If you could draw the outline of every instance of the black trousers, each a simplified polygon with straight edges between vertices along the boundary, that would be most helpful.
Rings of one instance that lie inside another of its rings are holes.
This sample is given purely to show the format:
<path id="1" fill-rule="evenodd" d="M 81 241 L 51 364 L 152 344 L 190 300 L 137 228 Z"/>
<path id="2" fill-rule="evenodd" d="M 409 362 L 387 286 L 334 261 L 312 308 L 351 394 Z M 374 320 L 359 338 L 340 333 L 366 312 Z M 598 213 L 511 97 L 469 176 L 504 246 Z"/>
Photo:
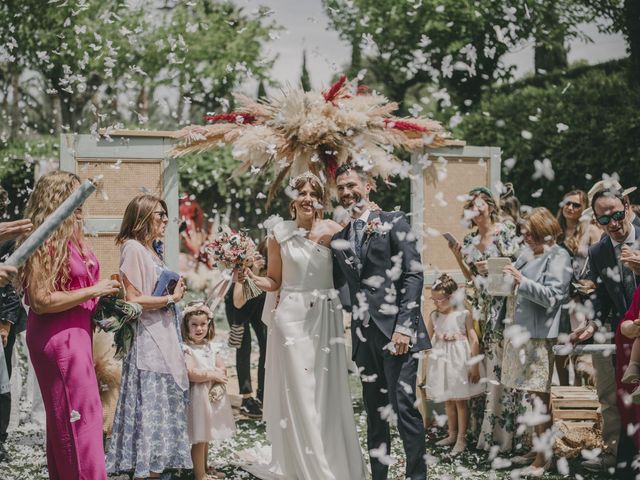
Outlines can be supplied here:
<path id="1" fill-rule="evenodd" d="M 423 480 L 427 477 L 425 434 L 422 417 L 416 407 L 416 380 L 418 361 L 412 353 L 394 357 L 385 347 L 390 341 L 371 321 L 368 327 L 361 329 L 366 342 L 358 341 L 355 357 L 355 361 L 361 372 L 364 405 L 367 413 L 367 441 L 370 457 L 373 480 L 386 480 L 388 473 L 388 465 L 380 461 L 379 454 L 371 455 L 372 450 L 379 452 L 383 444 L 385 449 L 384 455 L 389 455 L 391 442 L 390 423 L 392 416 L 397 416 L 397 426 L 406 456 L 406 478 L 413 480 Z M 393 411 L 389 412 L 389 405 Z"/>
<path id="2" fill-rule="evenodd" d="M 10 391 L 6 393 L 0 394 L 0 443 L 3 443 L 8 437 L 7 431 L 10 420 L 11 400 L 11 396 Z M 11 376 L 12 368 L 12 354 L 16 339 L 15 327 L 12 325 L 9 332 L 7 344 L 4 348 L 5 359 L 9 377 Z"/>
<path id="3" fill-rule="evenodd" d="M 236 351 L 236 369 L 238 378 L 240 394 L 249 394 L 253 392 L 251 378 L 251 345 L 252 343 L 251 332 L 252 327 L 259 346 L 258 379 L 258 387 L 256 393 L 257 398 L 261 401 L 263 400 L 265 370 L 266 348 L 266 327 L 262 321 L 260 315 L 251 315 L 246 322 L 241 345 Z"/>
<path id="4" fill-rule="evenodd" d="M 627 435 L 626 429 L 621 429 L 617 451 L 617 464 L 615 474 L 615 478 L 621 480 L 635 480 L 640 474 L 640 467 L 634 463 L 634 460 L 639 453 L 632 438 Z"/>

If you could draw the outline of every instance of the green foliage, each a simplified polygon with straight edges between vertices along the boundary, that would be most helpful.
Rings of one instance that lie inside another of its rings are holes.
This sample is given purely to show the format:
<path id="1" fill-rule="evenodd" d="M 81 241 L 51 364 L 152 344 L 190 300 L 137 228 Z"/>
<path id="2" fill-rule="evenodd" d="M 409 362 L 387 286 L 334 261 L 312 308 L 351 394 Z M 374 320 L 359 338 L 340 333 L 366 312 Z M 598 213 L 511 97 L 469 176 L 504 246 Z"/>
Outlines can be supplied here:
<path id="1" fill-rule="evenodd" d="M 177 159 L 181 185 L 181 194 L 194 195 L 207 216 L 211 218 L 218 214 L 234 228 L 251 228 L 253 234 L 260 235 L 257 227 L 260 222 L 266 219 L 269 214 L 278 214 L 288 219 L 288 199 L 284 193 L 278 195 L 268 210 L 266 206 L 266 196 L 275 176 L 264 172 L 254 173 L 248 171 L 238 175 L 232 174 L 239 164 L 232 156 L 230 148 L 223 147 L 200 154 L 187 156 Z"/>
<path id="2" fill-rule="evenodd" d="M 379 88 L 392 99 L 402 103 L 410 89 L 421 85 L 432 84 L 446 88 L 459 108 L 466 110 L 479 98 L 483 90 L 498 80 L 510 80 L 513 70 L 500 61 L 502 55 L 529 42 L 535 36 L 537 45 L 543 47 L 547 41 L 556 46 L 564 38 L 582 36 L 579 24 L 596 18 L 594 8 L 588 2 L 573 0 L 508 0 L 323 0 L 332 25 L 354 48 L 352 59 L 367 70 L 365 83 Z M 549 22 L 549 10 L 553 11 L 553 22 Z M 408 105 L 401 105 L 404 111 L 408 111 Z"/>
<path id="3" fill-rule="evenodd" d="M 49 136 L 39 137 L 35 136 L 22 140 L 0 141 L 0 185 L 8 192 L 10 204 L 5 215 L 13 219 L 18 218 L 24 209 L 29 194 L 33 186 L 34 171 L 39 160 L 54 160 L 58 158 L 58 145 L 54 138 Z"/>
<path id="4" fill-rule="evenodd" d="M 605 173 L 610 175 L 617 172 L 624 186 L 637 184 L 637 174 L 640 158 L 640 90 L 631 86 L 626 75 L 626 62 L 616 62 L 611 65 L 580 69 L 581 75 L 575 76 L 570 70 L 567 76 L 552 76 L 543 81 L 515 83 L 504 90 L 497 90 L 485 96 L 476 112 L 465 117 L 456 134 L 472 145 L 496 145 L 502 148 L 503 168 L 502 180 L 514 182 L 516 193 L 524 204 L 545 206 L 555 211 L 564 192 L 574 188 L 586 190 Z M 533 162 L 550 159 L 555 174 L 553 179 L 533 177 L 536 170 Z M 563 124 L 569 128 L 563 131 Z"/>
<path id="5" fill-rule="evenodd" d="M 0 53 L 0 117 L 6 119 L 12 136 L 28 135 L 32 132 L 52 133 L 67 129 L 85 132 L 102 126 L 115 125 L 174 128 L 179 121 L 200 120 L 202 114 L 232 102 L 231 92 L 248 76 L 264 80 L 272 62 L 261 52 L 274 25 L 264 19 L 266 10 L 259 8 L 248 14 L 228 1 L 203 0 L 198 2 L 180 2 L 166 10 L 147 2 L 127 2 L 123 0 L 71 0 L 63 2 L 49 2 L 38 0 L 12 0 L 0 3 L 0 44 L 5 46 Z M 163 95 L 170 100 L 160 99 L 157 89 L 164 86 Z"/>
<path id="6" fill-rule="evenodd" d="M 303 50 L 303 60 L 301 72 L 300 82 L 302 89 L 306 92 L 311 91 L 311 83 L 309 73 L 307 69 L 306 50 Z"/>

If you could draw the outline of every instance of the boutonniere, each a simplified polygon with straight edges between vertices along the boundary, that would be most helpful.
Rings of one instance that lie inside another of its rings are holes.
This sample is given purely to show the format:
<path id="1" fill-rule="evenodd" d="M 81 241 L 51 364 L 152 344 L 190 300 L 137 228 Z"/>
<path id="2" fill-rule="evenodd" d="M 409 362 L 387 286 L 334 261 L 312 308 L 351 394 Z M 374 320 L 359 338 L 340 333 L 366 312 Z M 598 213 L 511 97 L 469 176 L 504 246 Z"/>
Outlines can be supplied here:
<path id="1" fill-rule="evenodd" d="M 372 220 L 368 221 L 363 231 L 364 238 L 367 238 L 375 234 L 385 235 L 386 231 L 383 227 L 381 220 L 377 218 Z"/>

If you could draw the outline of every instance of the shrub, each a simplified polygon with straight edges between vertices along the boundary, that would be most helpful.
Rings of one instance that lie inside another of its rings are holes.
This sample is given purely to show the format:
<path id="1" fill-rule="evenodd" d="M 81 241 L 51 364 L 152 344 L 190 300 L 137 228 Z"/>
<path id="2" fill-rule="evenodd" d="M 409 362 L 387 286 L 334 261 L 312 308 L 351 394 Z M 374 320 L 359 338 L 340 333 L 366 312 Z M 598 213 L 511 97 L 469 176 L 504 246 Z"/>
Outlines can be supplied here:
<path id="1" fill-rule="evenodd" d="M 476 110 L 464 118 L 457 135 L 471 145 L 486 145 L 499 146 L 502 150 L 503 170 L 502 181 L 512 181 L 523 204 L 545 206 L 555 211 L 564 192 L 576 188 L 587 190 L 604 174 L 618 174 L 624 187 L 638 183 L 638 171 L 640 167 L 640 91 L 629 84 L 624 62 L 619 61 L 593 67 L 580 67 L 561 76 L 553 76 L 545 80 L 527 80 L 487 93 Z M 533 178 L 536 171 L 534 161 L 550 160 L 554 174 L 553 178 Z"/>

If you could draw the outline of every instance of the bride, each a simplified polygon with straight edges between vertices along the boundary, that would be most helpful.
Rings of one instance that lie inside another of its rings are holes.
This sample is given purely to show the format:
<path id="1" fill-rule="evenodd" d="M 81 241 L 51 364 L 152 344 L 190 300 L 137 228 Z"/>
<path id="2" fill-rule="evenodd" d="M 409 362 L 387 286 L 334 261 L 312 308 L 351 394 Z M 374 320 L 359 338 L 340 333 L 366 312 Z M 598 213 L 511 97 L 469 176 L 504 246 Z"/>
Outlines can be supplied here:
<path id="1" fill-rule="evenodd" d="M 298 192 L 289 207 L 294 221 L 271 218 L 265 225 L 270 231 L 268 246 L 268 268 L 266 277 L 255 276 L 249 269 L 246 273 L 259 288 L 269 292 L 262 317 L 268 329 L 264 408 L 267 436 L 271 444 L 271 459 L 269 463 L 252 463 L 241 467 L 261 479 L 314 480 L 360 480 L 366 478 L 366 470 L 356 429 L 347 376 L 347 362 L 340 302 L 333 288 L 331 238 L 342 227 L 335 222 L 322 219 L 323 184 L 314 174 L 307 172 L 291 180 L 290 187 Z"/>

